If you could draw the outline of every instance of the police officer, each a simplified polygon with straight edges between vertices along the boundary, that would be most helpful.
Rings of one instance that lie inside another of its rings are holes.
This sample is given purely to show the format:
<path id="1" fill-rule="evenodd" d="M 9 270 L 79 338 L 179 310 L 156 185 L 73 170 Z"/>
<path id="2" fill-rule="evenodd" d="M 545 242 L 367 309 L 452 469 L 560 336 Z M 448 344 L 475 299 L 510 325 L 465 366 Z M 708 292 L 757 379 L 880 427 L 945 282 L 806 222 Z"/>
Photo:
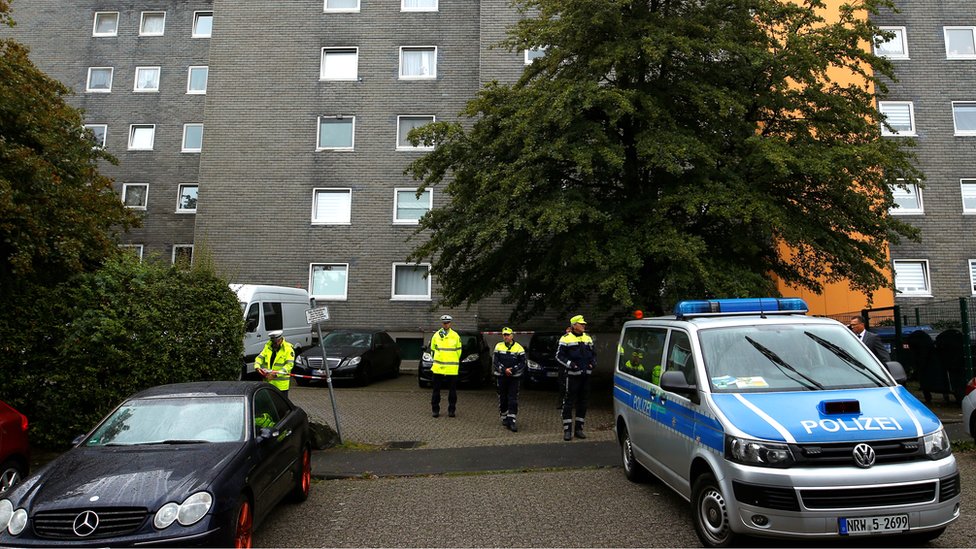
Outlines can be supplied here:
<path id="1" fill-rule="evenodd" d="M 493 372 L 496 377 L 499 403 L 499 409 L 502 419 L 502 424 L 513 432 L 518 432 L 516 420 L 518 411 L 518 399 L 520 379 L 527 367 L 527 362 L 524 348 L 518 343 L 514 341 L 514 331 L 506 326 L 502 331 L 503 341 L 496 344 L 493 355 Z"/>
<path id="2" fill-rule="evenodd" d="M 287 397 L 290 384 L 290 373 L 294 365 L 295 355 L 293 346 L 283 339 L 283 330 L 269 331 L 269 339 L 261 353 L 257 357 L 255 361 L 255 369 L 271 384 L 280 390 Z"/>
<path id="3" fill-rule="evenodd" d="M 440 416 L 441 385 L 447 383 L 449 392 L 448 397 L 448 417 L 455 417 L 456 413 L 457 394 L 456 390 L 458 377 L 461 351 L 461 342 L 460 337 L 451 327 L 453 320 L 451 316 L 445 314 L 440 317 L 442 328 L 433 334 L 431 341 L 432 362 L 432 384 L 433 390 L 431 399 L 432 415 L 435 419 Z"/>
<path id="4" fill-rule="evenodd" d="M 564 441 L 570 441 L 574 435 L 581 440 L 586 438 L 583 429 L 585 418 L 590 376 L 596 365 L 596 356 L 593 339 L 585 331 L 586 323 L 582 315 L 577 315 L 571 318 L 571 331 L 562 336 L 557 347 L 556 359 L 562 366 L 565 374 L 563 390 L 563 403 L 562 412 Z M 575 405 L 575 428 L 574 430 L 573 411 Z"/>

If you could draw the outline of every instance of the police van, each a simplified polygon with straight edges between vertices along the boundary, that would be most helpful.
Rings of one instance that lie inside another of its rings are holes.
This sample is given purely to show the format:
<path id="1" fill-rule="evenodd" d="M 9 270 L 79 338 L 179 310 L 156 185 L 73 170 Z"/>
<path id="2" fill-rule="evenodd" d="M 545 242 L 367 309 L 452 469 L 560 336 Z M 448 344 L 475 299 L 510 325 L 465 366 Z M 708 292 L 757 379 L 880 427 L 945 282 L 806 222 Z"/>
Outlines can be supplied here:
<path id="1" fill-rule="evenodd" d="M 690 502 L 696 534 L 707 547 L 725 547 L 741 535 L 824 540 L 859 536 L 902 535 L 921 541 L 937 538 L 960 514 L 960 478 L 942 422 L 902 386 L 906 375 L 898 362 L 880 363 L 848 328 L 833 320 L 806 316 L 807 306 L 801 299 L 752 298 L 680 302 L 671 316 L 626 322 L 621 330 L 614 379 L 614 416 L 625 475 L 635 483 L 650 472 Z"/>

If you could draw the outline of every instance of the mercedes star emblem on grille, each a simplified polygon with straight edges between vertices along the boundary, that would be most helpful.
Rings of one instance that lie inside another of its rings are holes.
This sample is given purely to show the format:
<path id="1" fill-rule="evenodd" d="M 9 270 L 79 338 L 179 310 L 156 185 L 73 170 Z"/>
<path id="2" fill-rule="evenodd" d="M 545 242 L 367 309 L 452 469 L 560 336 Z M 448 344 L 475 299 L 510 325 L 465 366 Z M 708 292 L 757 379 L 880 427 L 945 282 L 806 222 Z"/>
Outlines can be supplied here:
<path id="1" fill-rule="evenodd" d="M 73 523 L 73 530 L 76 535 L 80 537 L 85 537 L 90 535 L 97 529 L 99 522 L 98 516 L 94 511 L 85 511 L 77 515 Z"/>
<path id="2" fill-rule="evenodd" d="M 876 460 L 876 456 L 875 452 L 871 446 L 864 443 L 860 443 L 855 446 L 853 450 L 853 456 L 856 465 L 862 468 L 868 468 L 874 465 Z"/>

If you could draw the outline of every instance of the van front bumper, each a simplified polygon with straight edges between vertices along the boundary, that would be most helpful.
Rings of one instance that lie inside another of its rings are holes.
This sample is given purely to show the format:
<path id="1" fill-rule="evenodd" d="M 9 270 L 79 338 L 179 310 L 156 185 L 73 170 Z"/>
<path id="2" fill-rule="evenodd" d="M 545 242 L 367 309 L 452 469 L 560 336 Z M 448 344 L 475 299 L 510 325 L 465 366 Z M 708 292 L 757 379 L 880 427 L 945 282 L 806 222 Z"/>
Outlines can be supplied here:
<path id="1" fill-rule="evenodd" d="M 742 534 L 791 538 L 859 537 L 885 534 L 859 534 L 841 531 L 843 519 L 908 515 L 908 530 L 888 533 L 893 534 L 917 533 L 942 528 L 958 518 L 960 510 L 959 477 L 954 457 L 950 456 L 939 461 L 918 461 L 878 466 L 868 469 L 848 467 L 771 469 L 738 465 L 727 461 L 729 472 L 720 483 L 726 496 L 728 517 L 733 531 Z"/>

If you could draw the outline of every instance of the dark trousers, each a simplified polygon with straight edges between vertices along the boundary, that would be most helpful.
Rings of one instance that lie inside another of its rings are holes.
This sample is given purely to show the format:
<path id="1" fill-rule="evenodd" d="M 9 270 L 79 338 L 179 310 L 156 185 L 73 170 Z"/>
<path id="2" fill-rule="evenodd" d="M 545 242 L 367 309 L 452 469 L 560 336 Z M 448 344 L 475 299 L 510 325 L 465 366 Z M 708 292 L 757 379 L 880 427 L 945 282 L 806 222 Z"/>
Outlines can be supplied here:
<path id="1" fill-rule="evenodd" d="M 446 384 L 448 388 L 448 413 L 455 412 L 457 400 L 457 375 L 449 375 L 432 373 L 432 386 L 433 388 L 431 402 L 432 412 L 436 413 L 440 413 L 441 390 L 442 384 Z"/>
<path id="2" fill-rule="evenodd" d="M 500 414 L 514 420 L 518 412 L 518 400 L 520 381 L 520 377 L 516 377 L 501 375 L 503 376 L 496 376 L 499 407 Z"/>
<path id="3" fill-rule="evenodd" d="M 564 429 L 572 429 L 573 411 L 575 405 L 575 416 L 577 424 L 582 424 L 585 419 L 589 389 L 589 380 L 590 376 L 585 374 L 578 375 L 566 375 L 564 378 L 562 416 Z"/>

